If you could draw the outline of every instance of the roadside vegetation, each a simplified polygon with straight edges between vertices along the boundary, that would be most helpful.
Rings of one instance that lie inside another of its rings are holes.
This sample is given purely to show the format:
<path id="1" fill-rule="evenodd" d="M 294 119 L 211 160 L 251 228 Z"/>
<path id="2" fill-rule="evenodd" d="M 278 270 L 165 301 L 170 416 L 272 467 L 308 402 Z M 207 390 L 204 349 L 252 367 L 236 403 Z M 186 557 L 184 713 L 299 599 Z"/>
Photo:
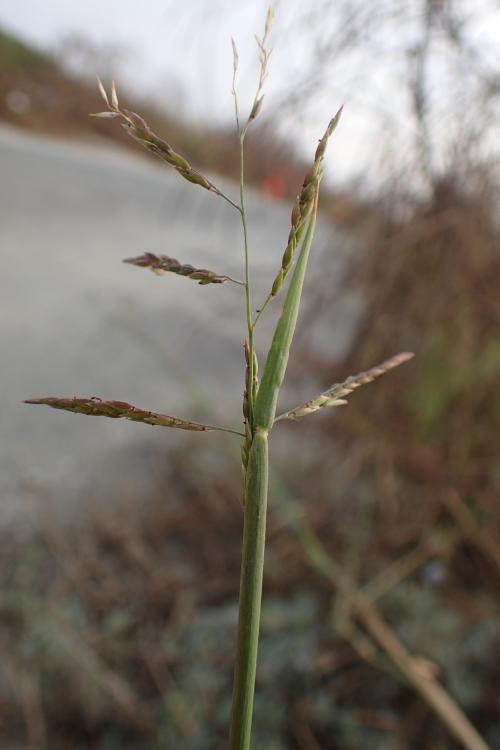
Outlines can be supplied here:
<path id="1" fill-rule="evenodd" d="M 500 409 L 498 396 L 500 300 L 498 185 L 494 162 L 477 158 L 475 143 L 460 135 L 445 166 L 429 139 L 424 81 L 415 79 L 416 133 L 427 162 L 410 165 L 419 188 L 412 193 L 409 173 L 398 172 L 398 150 L 393 148 L 393 174 L 380 183 L 376 196 L 352 192 L 327 203 L 328 210 L 355 238 L 354 260 L 341 286 L 361 294 L 366 303 L 347 354 L 339 361 L 312 347 L 310 333 L 339 282 L 326 271 L 315 283 L 316 307 L 299 326 L 290 376 L 298 386 L 307 384 L 311 365 L 324 388 L 407 347 L 418 353 L 413 363 L 350 398 L 350 406 L 282 425 L 288 450 L 279 454 L 270 479 L 271 496 L 254 729 L 254 747 L 272 750 L 446 750 L 500 747 L 498 691 L 500 634 L 500 477 L 497 466 Z M 63 526 L 48 520 L 31 540 L 3 539 L 1 548 L 1 648 L 3 655 L 1 746 L 51 748 L 223 750 L 227 745 L 242 528 L 240 477 L 231 448 L 223 457 L 193 435 L 190 448 L 157 457 L 158 485 L 148 498 L 117 496 L 85 523 Z M 199 168 L 213 168 L 196 149 L 197 138 L 146 108 L 142 110 L 152 128 L 167 135 Z M 80 95 L 90 97 L 76 113 L 90 133 L 112 138 L 110 123 L 86 118 L 96 107 L 96 93 L 84 86 Z M 449 3 L 431 24 L 425 15 L 424 39 L 434 22 L 441 30 L 455 3 Z M 33 128 L 44 129 L 51 113 L 33 115 Z M 479 138 L 485 112 L 477 104 L 475 127 Z M 79 132 L 61 118 L 60 133 Z M 37 79 L 33 71 L 17 81 Z M 0 115 L 14 123 L 18 115 Z"/>

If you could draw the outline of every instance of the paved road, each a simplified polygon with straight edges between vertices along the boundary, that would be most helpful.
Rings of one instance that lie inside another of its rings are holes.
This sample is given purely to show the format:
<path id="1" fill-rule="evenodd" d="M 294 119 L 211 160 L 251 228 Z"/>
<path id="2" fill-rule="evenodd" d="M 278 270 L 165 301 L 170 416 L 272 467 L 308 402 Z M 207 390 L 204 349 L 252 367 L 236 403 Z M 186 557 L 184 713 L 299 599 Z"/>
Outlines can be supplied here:
<path id="1" fill-rule="evenodd" d="M 99 395 L 174 414 L 198 416 L 192 397 L 210 393 L 209 405 L 224 424 L 239 424 L 243 333 L 241 288 L 231 285 L 201 287 L 182 277 L 161 277 L 120 263 L 122 259 L 147 250 L 171 255 L 183 261 L 242 277 L 241 231 L 236 211 L 201 188 L 192 187 L 168 169 L 106 146 L 60 142 L 0 128 L 0 252 L 1 345 L 0 490 L 4 517 L 26 518 L 34 489 L 52 497 L 80 492 L 84 476 L 91 482 L 113 476 L 116 455 L 129 456 L 143 440 L 157 444 L 179 439 L 176 432 L 102 419 L 91 419 L 20 404 L 24 398 L 48 395 Z M 264 297 L 270 275 L 277 270 L 289 220 L 289 209 L 249 195 L 253 271 L 257 299 Z M 319 228 L 312 272 L 320 273 L 319 260 L 331 246 L 331 229 Z M 333 322 L 326 317 L 322 335 L 332 331 Z M 236 196 L 235 185 L 224 186 L 225 190 Z"/>

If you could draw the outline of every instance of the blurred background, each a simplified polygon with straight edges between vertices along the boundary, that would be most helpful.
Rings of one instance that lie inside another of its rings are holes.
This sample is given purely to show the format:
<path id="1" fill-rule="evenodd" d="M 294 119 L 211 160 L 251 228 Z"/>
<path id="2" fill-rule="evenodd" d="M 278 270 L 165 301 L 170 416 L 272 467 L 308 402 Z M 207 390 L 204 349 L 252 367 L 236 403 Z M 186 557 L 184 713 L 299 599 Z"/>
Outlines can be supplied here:
<path id="1" fill-rule="evenodd" d="M 241 288 L 229 285 L 199 287 L 186 278 L 157 277 L 120 261 L 150 251 L 241 278 L 242 240 L 238 217 L 228 205 L 138 150 L 115 121 L 88 117 L 103 108 L 94 79 L 116 80 L 121 104 L 143 115 L 154 130 L 237 200 L 238 159 L 231 95 L 231 35 L 239 48 L 239 105 L 247 112 L 259 73 L 254 33 L 262 32 L 267 3 L 152 0 L 142 3 L 19 0 L 0 7 L 0 202 L 2 401 L 0 464 L 0 728 L 1 746 L 13 750 L 223 749 L 229 714 L 242 526 L 241 479 L 238 439 L 215 434 L 191 436 L 113 420 L 90 420 L 21 404 L 26 397 L 96 395 L 175 415 L 241 427 L 244 321 Z M 346 109 L 326 155 L 320 224 L 281 405 L 293 405 L 403 349 L 416 352 L 415 360 L 351 397 L 349 407 L 278 426 L 271 439 L 273 466 L 254 744 L 267 750 L 436 750 L 500 748 L 500 490 L 499 437 L 500 309 L 499 200 L 500 8 L 497 0 L 318 0 L 308 3 L 278 1 L 264 108 L 248 137 L 247 170 L 254 301 L 263 301 L 280 262 L 289 227 L 289 210 L 327 121 L 342 103 Z M 257 343 L 262 362 L 280 305 L 270 306 Z"/>

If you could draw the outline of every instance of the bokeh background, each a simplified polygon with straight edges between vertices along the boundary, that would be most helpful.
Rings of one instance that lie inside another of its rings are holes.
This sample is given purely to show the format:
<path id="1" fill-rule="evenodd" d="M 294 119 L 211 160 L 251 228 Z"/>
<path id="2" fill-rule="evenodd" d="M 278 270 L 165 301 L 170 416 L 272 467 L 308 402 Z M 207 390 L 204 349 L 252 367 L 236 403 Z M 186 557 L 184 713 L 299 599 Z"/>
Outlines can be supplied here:
<path id="1" fill-rule="evenodd" d="M 241 230 L 231 208 L 140 152 L 115 121 L 87 117 L 102 108 L 94 78 L 116 79 L 121 100 L 229 193 L 237 197 L 238 161 L 231 98 L 232 35 L 240 53 L 238 88 L 242 109 L 251 101 L 259 69 L 254 34 L 262 31 L 267 4 L 197 0 L 133 3 L 20 0 L 0 7 L 0 201 L 1 303 L 0 728 L 1 746 L 13 750 L 223 749 L 229 713 L 242 525 L 239 448 L 232 436 L 163 434 L 144 425 L 87 419 L 21 404 L 28 397 L 94 395 L 234 427 L 241 424 L 244 322 L 241 289 L 227 285 L 199 287 L 185 278 L 156 276 L 120 263 L 147 250 L 238 277 L 242 274 Z M 272 440 L 273 463 L 260 662 L 257 679 L 254 746 L 268 750 L 436 750 L 500 748 L 500 490 L 499 439 L 500 316 L 499 195 L 500 8 L 496 0 L 318 0 L 308 3 L 278 1 L 264 108 L 248 139 L 247 174 L 255 300 L 263 299 L 280 262 L 292 204 L 324 126 L 342 103 L 345 113 L 328 152 L 318 235 L 282 401 L 291 405 L 403 349 L 416 352 L 415 360 L 351 397 L 348 407 L 277 427 Z M 264 322 L 257 346 L 262 360 L 278 310 L 277 301 Z"/>

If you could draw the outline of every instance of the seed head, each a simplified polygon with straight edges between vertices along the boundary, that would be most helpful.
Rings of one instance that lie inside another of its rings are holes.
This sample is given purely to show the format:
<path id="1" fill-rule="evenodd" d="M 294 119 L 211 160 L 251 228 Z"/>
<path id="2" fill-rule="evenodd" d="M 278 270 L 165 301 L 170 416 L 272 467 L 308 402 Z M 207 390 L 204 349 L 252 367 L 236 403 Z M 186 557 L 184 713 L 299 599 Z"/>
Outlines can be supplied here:
<path id="1" fill-rule="evenodd" d="M 143 255 L 126 259 L 123 262 L 143 268 L 148 268 L 158 275 L 162 275 L 165 273 L 173 273 L 179 275 L 188 277 L 196 281 L 201 285 L 214 284 L 221 284 L 230 281 L 241 284 L 229 276 L 219 275 L 214 272 L 207 269 L 196 268 L 189 264 L 182 264 L 174 258 L 164 255 L 156 255 L 152 253 L 146 252 Z"/>
<path id="2" fill-rule="evenodd" d="M 122 418 L 155 426 L 156 425 L 177 428 L 192 431 L 209 431 L 214 429 L 208 426 L 182 419 L 141 409 L 121 401 L 105 401 L 98 397 L 84 398 L 68 398 L 47 397 L 27 400 L 24 403 L 39 405 L 46 405 L 54 408 L 92 416 L 104 416 L 112 418 Z"/>
<path id="3" fill-rule="evenodd" d="M 277 295 L 292 265 L 295 250 L 304 232 L 307 220 L 312 210 L 322 174 L 321 165 L 329 139 L 338 124 L 342 111 L 342 106 L 330 121 L 326 130 L 317 147 L 313 164 L 306 173 L 301 189 L 291 213 L 291 230 L 289 234 L 287 245 L 283 254 L 281 268 L 273 283 L 270 296 L 273 297 Z"/>
<path id="4" fill-rule="evenodd" d="M 329 389 L 316 398 L 279 416 L 276 421 L 284 419 L 297 419 L 319 410 L 324 407 L 334 407 L 347 404 L 346 398 L 355 390 L 362 386 L 372 382 L 377 378 L 389 371 L 413 358 L 414 354 L 410 352 L 401 352 L 378 365 L 366 371 L 350 377 L 343 382 L 332 385 Z"/>
<path id="5" fill-rule="evenodd" d="M 101 81 L 97 78 L 99 91 L 108 108 L 106 112 L 95 113 L 91 116 L 103 118 L 111 118 L 120 117 L 123 121 L 123 126 L 127 133 L 138 142 L 141 146 L 172 166 L 183 178 L 208 190 L 220 194 L 216 187 L 205 177 L 196 171 L 184 157 L 176 153 L 172 147 L 164 140 L 155 134 L 144 119 L 136 113 L 126 109 L 120 110 L 115 83 L 112 83 L 110 100 Z"/>

